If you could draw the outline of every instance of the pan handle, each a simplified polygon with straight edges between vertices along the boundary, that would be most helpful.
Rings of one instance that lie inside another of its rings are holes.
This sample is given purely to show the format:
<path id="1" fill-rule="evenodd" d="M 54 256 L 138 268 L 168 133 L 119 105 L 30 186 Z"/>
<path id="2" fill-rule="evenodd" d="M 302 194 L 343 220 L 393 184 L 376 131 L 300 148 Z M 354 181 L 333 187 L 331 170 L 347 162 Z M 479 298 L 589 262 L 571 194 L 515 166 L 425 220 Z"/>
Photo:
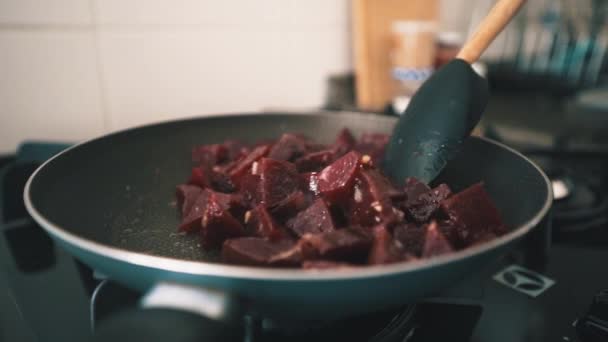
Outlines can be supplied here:
<path id="1" fill-rule="evenodd" d="M 101 322 L 95 332 L 93 341 L 174 341 L 178 342 L 209 341 L 242 341 L 244 332 L 238 321 L 239 316 L 238 304 L 234 297 L 225 292 L 189 285 L 161 282 L 150 289 L 141 301 L 140 308 L 128 310 L 122 312 Z"/>

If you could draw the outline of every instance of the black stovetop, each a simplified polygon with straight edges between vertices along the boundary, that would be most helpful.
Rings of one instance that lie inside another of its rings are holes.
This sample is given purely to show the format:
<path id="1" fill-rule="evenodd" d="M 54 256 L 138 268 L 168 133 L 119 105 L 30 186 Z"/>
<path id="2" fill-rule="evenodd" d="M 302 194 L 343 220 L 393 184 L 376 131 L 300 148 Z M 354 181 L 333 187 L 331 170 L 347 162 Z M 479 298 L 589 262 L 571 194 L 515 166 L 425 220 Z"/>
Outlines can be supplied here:
<path id="1" fill-rule="evenodd" d="M 582 341 L 577 335 L 575 323 L 585 316 L 595 294 L 608 287 L 608 273 L 604 264 L 608 258 L 608 225 L 606 220 L 607 208 L 604 197 L 608 192 L 605 182 L 608 178 L 608 168 L 606 156 L 530 151 L 530 155 L 541 163 L 548 173 L 558 179 L 565 179 L 571 195 L 554 204 L 554 242 L 547 261 L 533 267 L 556 283 L 536 297 L 516 291 L 495 280 L 495 275 L 510 265 L 529 266 L 520 258 L 522 251 L 516 251 L 432 299 L 393 310 L 312 327 L 276 326 L 268 321 L 246 317 L 243 324 L 248 341 L 340 341 L 491 341 L 495 342 Z M 2 233 L 0 237 L 0 341 L 83 341 L 90 335 L 95 323 L 122 309 L 136 305 L 141 295 L 103 277 L 76 261 L 56 245 L 27 214 L 22 203 L 22 189 L 27 178 L 37 165 L 65 146 L 38 143 L 23 145 L 15 155 L 0 160 L 0 214 Z"/>

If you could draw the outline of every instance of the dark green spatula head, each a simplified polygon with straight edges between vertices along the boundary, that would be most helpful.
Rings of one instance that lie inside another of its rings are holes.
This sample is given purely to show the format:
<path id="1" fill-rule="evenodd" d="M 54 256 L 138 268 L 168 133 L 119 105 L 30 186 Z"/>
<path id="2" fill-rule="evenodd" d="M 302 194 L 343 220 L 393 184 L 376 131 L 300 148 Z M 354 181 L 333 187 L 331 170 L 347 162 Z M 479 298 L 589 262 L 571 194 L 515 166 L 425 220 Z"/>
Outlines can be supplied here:
<path id="1" fill-rule="evenodd" d="M 458 151 L 461 144 L 469 135 L 479 121 L 487 103 L 489 94 L 487 81 L 478 75 L 466 61 L 455 59 L 439 69 L 423 84 L 412 98 L 406 110 L 399 119 L 386 149 L 384 169 L 395 182 L 402 183 L 406 177 L 415 177 L 428 183 L 438 175 L 447 163 Z"/>

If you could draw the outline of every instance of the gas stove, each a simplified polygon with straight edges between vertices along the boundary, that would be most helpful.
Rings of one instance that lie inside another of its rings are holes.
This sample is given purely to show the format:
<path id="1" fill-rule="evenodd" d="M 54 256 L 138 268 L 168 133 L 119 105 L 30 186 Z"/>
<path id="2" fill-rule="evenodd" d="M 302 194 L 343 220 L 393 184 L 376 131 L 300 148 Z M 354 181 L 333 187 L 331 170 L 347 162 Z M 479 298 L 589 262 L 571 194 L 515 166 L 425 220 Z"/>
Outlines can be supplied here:
<path id="1" fill-rule="evenodd" d="M 517 250 L 432 298 L 384 312 L 378 312 L 341 321 L 320 323 L 313 326 L 281 323 L 258 317 L 243 317 L 242 327 L 245 341 L 383 341 L 492 341 L 496 342 L 537 341 L 607 341 L 608 299 L 608 276 L 604 264 L 608 257 L 608 156 L 583 153 L 529 150 L 528 155 L 539 163 L 553 179 L 557 197 L 553 212 L 553 242 L 547 258 L 521 257 L 534 255 L 535 243 L 524 244 Z M 0 238 L 0 340 L 15 341 L 84 341 L 90 336 L 99 322 L 124 309 L 136 306 L 142 294 L 126 288 L 75 260 L 55 244 L 28 215 L 22 203 L 22 190 L 27 178 L 40 163 L 67 146 L 47 143 L 28 143 L 22 145 L 15 155 L 0 159 L 0 223 L 2 230 Z"/>

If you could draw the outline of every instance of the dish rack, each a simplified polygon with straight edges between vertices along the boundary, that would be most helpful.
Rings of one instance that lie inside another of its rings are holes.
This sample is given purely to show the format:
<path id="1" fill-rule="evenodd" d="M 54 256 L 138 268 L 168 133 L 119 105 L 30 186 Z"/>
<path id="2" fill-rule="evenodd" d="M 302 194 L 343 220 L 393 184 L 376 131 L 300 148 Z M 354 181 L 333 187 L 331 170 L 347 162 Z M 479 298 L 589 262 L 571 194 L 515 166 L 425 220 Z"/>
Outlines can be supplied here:
<path id="1" fill-rule="evenodd" d="M 608 25 L 606 25 L 606 13 L 608 13 L 608 0 L 530 0 L 503 33 L 502 32 L 482 57 L 483 62 L 487 63 L 490 81 L 494 86 L 513 89 L 575 92 L 584 89 L 599 87 L 606 81 L 606 56 L 608 48 Z M 493 4 L 493 0 L 475 0 L 469 27 L 469 34 Z"/>

